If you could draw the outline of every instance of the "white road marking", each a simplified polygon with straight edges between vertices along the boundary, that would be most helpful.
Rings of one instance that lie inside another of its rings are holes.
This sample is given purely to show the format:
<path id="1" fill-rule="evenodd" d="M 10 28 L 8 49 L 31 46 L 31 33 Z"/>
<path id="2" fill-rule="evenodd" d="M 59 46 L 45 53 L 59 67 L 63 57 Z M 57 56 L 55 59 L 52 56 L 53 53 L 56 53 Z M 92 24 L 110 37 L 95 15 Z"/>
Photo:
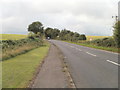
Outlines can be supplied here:
<path id="1" fill-rule="evenodd" d="M 73 46 L 69 46 L 77 50 L 82 51 L 82 50 Z"/>
<path id="2" fill-rule="evenodd" d="M 73 48 L 75 47 L 73 46 L 69 46 Z"/>
<path id="3" fill-rule="evenodd" d="M 76 51 L 77 50 L 79 49 L 75 47 Z"/>
<path id="4" fill-rule="evenodd" d="M 88 52 L 85 52 L 88 54 L 93 56 L 97 56 Z"/>
<path id="5" fill-rule="evenodd" d="M 83 50 L 79 49 L 77 50 L 81 51 Z"/>
<path id="6" fill-rule="evenodd" d="M 120 66 L 120 64 L 117 63 L 109 60 L 106 61 L 109 62 L 115 65 Z"/>

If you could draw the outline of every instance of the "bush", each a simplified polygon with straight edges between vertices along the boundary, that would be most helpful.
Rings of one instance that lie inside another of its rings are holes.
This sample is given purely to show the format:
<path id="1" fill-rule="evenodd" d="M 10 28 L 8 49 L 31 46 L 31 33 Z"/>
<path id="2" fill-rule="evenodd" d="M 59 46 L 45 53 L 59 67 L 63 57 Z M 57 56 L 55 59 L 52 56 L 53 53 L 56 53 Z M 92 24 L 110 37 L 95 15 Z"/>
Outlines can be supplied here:
<path id="1" fill-rule="evenodd" d="M 4 40 L 0 42 L 0 46 L 2 47 L 2 58 L 3 60 L 8 59 L 15 56 L 26 52 L 32 49 L 40 46 L 43 45 L 43 41 L 37 38 L 32 39 L 28 38 L 24 38 L 26 39 L 16 40 Z"/>
<path id="2" fill-rule="evenodd" d="M 102 39 L 98 39 L 91 41 L 91 43 L 97 45 L 98 46 L 111 47 L 117 47 L 117 46 L 114 39 L 112 38 L 104 38 Z"/>
<path id="3" fill-rule="evenodd" d="M 116 24 L 114 26 L 114 35 L 113 36 L 117 45 L 118 48 L 120 48 L 120 21 L 116 22 Z"/>

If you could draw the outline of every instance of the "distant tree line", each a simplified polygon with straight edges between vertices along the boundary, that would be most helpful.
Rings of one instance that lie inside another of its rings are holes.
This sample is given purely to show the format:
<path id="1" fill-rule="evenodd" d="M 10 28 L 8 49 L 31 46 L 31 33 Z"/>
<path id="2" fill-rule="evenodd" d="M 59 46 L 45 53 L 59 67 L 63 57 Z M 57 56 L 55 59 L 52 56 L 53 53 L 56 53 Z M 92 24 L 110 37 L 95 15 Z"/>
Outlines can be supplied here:
<path id="1" fill-rule="evenodd" d="M 86 40 L 86 36 L 84 34 L 80 34 L 76 32 L 73 32 L 69 30 L 63 29 L 65 30 L 60 30 L 56 28 L 53 28 L 47 27 L 45 30 L 42 23 L 38 21 L 36 22 L 34 22 L 28 26 L 28 31 L 33 33 L 34 33 L 36 37 L 43 37 L 44 35 L 45 38 L 49 38 L 48 37 L 52 39 L 58 39 L 62 40 L 75 41 L 82 40 Z M 32 36 L 32 35 L 30 32 L 30 36 Z"/>
<path id="2" fill-rule="evenodd" d="M 73 41 L 86 40 L 86 36 L 84 34 L 80 34 L 76 32 L 72 32 L 72 31 L 66 29 L 62 30 L 60 30 L 56 28 L 53 28 L 47 27 L 45 30 L 42 23 L 38 21 L 36 22 L 34 22 L 28 26 L 28 31 L 30 31 L 29 36 L 30 38 L 37 37 L 44 38 L 48 38 L 48 37 L 52 39 L 57 39 L 62 40 Z M 117 21 L 113 27 L 114 28 L 113 33 L 113 37 L 109 38 L 97 39 L 98 40 L 88 41 L 86 42 L 90 44 L 92 43 L 99 46 L 112 47 L 116 47 L 120 48 L 120 21 Z"/>

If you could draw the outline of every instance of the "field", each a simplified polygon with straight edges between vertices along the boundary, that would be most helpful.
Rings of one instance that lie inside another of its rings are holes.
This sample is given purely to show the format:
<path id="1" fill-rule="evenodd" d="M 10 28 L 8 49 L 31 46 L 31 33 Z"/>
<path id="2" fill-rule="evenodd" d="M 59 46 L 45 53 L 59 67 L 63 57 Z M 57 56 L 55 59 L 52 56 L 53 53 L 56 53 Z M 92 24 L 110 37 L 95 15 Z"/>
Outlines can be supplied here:
<path id="1" fill-rule="evenodd" d="M 41 47 L 28 52 L 28 53 L 23 54 L 10 59 L 2 62 L 2 87 L 5 88 L 23 88 L 27 86 L 30 80 L 32 80 L 34 74 L 36 70 L 36 69 L 39 65 L 43 59 L 47 54 L 49 48 L 49 44 L 47 42 L 46 46 L 41 46 Z"/>
<path id="2" fill-rule="evenodd" d="M 0 40 L 16 40 L 24 38 L 28 37 L 26 36 L 28 35 L 23 35 L 15 34 L 0 34 Z M 108 37 L 111 37 L 109 36 L 86 36 L 87 38 L 87 40 L 93 39 L 92 40 Z"/>
<path id="3" fill-rule="evenodd" d="M 91 39 L 92 40 L 99 39 L 107 37 L 111 37 L 109 36 L 85 36 L 87 37 L 87 41 L 89 41 Z"/>
<path id="4" fill-rule="evenodd" d="M 28 35 L 23 35 L 15 34 L 0 34 L 0 40 L 16 40 L 24 38 L 28 37 L 26 36 Z"/>

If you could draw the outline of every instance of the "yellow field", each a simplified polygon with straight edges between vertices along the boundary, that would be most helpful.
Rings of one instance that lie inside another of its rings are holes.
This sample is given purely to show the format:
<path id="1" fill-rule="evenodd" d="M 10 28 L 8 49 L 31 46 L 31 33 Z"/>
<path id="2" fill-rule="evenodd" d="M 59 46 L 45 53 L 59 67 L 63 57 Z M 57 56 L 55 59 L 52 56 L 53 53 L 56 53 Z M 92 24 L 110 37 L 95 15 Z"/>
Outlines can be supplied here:
<path id="1" fill-rule="evenodd" d="M 87 37 L 87 41 L 98 39 L 104 38 L 107 37 L 112 37 L 110 36 L 85 36 Z"/>
<path id="2" fill-rule="evenodd" d="M 0 34 L 0 40 L 16 40 L 24 38 L 28 37 L 26 36 L 28 35 L 23 35 L 15 34 Z"/>

